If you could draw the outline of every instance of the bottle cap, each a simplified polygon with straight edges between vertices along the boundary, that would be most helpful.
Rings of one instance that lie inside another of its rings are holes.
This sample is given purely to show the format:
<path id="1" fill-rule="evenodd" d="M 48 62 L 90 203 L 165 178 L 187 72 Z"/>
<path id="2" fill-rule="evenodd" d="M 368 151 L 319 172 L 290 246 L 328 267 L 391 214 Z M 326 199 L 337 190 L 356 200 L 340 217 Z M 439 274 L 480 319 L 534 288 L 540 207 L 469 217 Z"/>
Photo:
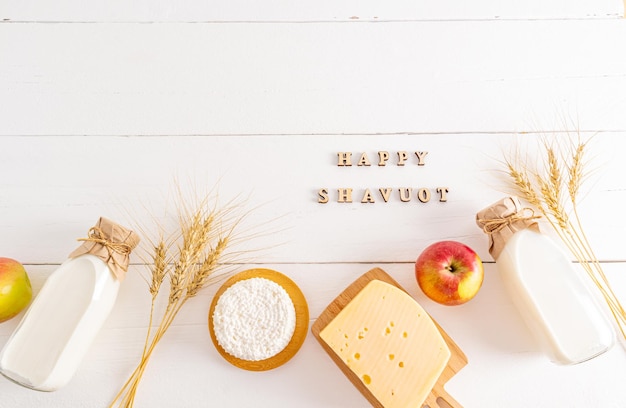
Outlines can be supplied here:
<path id="1" fill-rule="evenodd" d="M 512 196 L 502 199 L 477 213 L 476 218 L 476 223 L 489 237 L 489 252 L 496 260 L 507 242 L 515 232 L 529 228 L 539 233 L 539 227 L 536 221 L 541 216 L 536 216 L 533 209 L 523 206 L 517 197 Z"/>
<path id="2" fill-rule="evenodd" d="M 80 238 L 79 241 L 83 241 L 83 244 L 68 256 L 71 258 L 86 254 L 94 255 L 102 259 L 108 266 L 119 281 L 123 280 L 129 264 L 129 256 L 131 252 L 138 244 L 140 240 L 139 236 L 132 231 L 123 227 L 108 219 L 101 217 L 98 221 L 96 225 L 89 230 L 87 238 Z"/>

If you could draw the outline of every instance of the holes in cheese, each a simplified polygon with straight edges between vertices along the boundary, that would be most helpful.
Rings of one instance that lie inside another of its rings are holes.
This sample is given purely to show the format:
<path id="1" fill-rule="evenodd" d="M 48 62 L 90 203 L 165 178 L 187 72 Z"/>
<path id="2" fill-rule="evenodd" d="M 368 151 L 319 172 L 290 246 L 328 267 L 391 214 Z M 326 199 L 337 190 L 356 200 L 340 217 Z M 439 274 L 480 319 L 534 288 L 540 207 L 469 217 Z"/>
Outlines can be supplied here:
<path id="1" fill-rule="evenodd" d="M 444 339 L 431 319 L 418 303 L 405 292 L 397 287 L 378 280 L 372 280 L 352 299 L 320 333 L 320 337 L 346 365 L 379 402 L 386 408 L 421 406 L 445 367 L 451 354 Z M 346 344 L 346 338 L 354 338 L 358 340 Z M 380 333 L 380 335 L 367 335 L 371 333 Z"/>

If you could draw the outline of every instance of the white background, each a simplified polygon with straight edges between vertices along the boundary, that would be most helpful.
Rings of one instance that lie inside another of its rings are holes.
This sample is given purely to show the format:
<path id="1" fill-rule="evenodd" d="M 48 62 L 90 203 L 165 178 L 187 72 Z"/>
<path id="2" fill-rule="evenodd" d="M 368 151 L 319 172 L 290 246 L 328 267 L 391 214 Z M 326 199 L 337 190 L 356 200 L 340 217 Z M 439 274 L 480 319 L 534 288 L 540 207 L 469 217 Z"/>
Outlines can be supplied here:
<path id="1" fill-rule="evenodd" d="M 231 1 L 82 2 L 71 0 L 47 4 L 31 1 L 0 0 L 0 254 L 25 263 L 36 291 L 101 215 L 146 231 L 173 206 L 175 179 L 186 190 L 207 191 L 216 186 L 224 200 L 240 195 L 247 198 L 249 228 L 259 227 L 264 234 L 248 243 L 249 249 L 263 248 L 237 269 L 266 266 L 287 274 L 300 286 L 308 301 L 312 323 L 330 301 L 357 277 L 376 265 L 390 273 L 422 304 L 468 355 L 469 363 L 446 388 L 464 407 L 625 407 L 626 352 L 621 344 L 588 363 L 564 367 L 551 364 L 536 347 L 505 294 L 496 267 L 487 251 L 487 239 L 474 223 L 475 213 L 504 195 L 500 159 L 517 146 L 532 149 L 545 134 L 551 141 L 575 128 L 590 136 L 589 177 L 581 212 L 590 238 L 620 298 L 626 302 L 626 219 L 622 216 L 626 195 L 626 114 L 626 32 L 622 1 L 424 1 L 377 2 L 325 1 L 311 3 Z M 333 363 L 311 335 L 291 362 L 270 372 L 250 373 L 231 366 L 220 357 L 210 341 L 206 320 L 215 285 L 188 304 L 155 352 L 137 395 L 137 407 L 365 407 L 369 405 Z M 138 362 L 146 329 L 150 298 L 143 277 L 147 270 L 137 253 L 112 314 L 70 385 L 52 394 L 29 391 L 0 378 L 0 407 L 106 407 Z M 452 309 L 434 304 L 419 291 L 413 275 L 413 261 L 430 242 L 456 239 L 473 247 L 486 263 L 486 280 L 477 298 Z M 373 162 L 379 151 L 429 151 L 425 165 L 337 168 L 337 151 L 366 152 Z M 359 204 L 361 192 L 386 187 L 436 188 L 449 187 L 449 202 L 401 203 L 395 194 L 388 203 Z M 355 204 L 317 203 L 317 189 L 354 188 Z M 6 342 L 20 318 L 0 324 L 0 347 Z"/>

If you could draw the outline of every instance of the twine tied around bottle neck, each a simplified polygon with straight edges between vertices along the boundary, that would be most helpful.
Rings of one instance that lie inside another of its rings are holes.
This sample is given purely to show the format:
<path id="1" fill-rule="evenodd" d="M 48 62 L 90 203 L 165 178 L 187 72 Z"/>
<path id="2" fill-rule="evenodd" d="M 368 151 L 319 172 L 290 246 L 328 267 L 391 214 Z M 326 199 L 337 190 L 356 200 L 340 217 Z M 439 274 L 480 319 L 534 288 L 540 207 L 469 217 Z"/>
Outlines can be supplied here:
<path id="1" fill-rule="evenodd" d="M 115 264 L 121 266 L 126 272 L 127 266 L 125 267 L 118 264 L 112 256 L 112 253 L 115 252 L 122 255 L 128 255 L 131 253 L 132 249 L 130 245 L 125 243 L 115 243 L 110 241 L 106 239 L 102 229 L 95 226 L 89 229 L 87 238 L 80 238 L 76 241 L 92 242 L 97 243 L 105 247 L 108 251 L 109 255 Z"/>
<path id="2" fill-rule="evenodd" d="M 512 237 L 515 232 L 529 228 L 539 233 L 539 227 L 536 220 L 542 217 L 535 214 L 534 210 L 528 207 L 523 207 L 517 197 L 506 197 L 479 212 L 476 216 L 476 224 L 489 236 L 489 252 L 496 260 L 504 248 L 507 241 Z"/>
<path id="3" fill-rule="evenodd" d="M 90 254 L 98 257 L 104 261 L 114 274 L 117 280 L 123 280 L 129 264 L 129 257 L 132 250 L 139 244 L 139 237 L 134 232 L 123 227 L 105 218 L 101 217 L 96 225 L 88 230 L 87 238 L 80 238 L 77 240 L 84 243 L 68 256 L 72 258 L 85 254 Z"/>
<path id="4" fill-rule="evenodd" d="M 521 221 L 527 222 L 541 218 L 541 216 L 537 216 L 532 208 L 525 207 L 520 210 L 519 213 L 512 214 L 503 218 L 485 219 L 481 220 L 482 228 L 485 233 L 489 234 L 493 234 L 498 232 L 516 222 Z"/>

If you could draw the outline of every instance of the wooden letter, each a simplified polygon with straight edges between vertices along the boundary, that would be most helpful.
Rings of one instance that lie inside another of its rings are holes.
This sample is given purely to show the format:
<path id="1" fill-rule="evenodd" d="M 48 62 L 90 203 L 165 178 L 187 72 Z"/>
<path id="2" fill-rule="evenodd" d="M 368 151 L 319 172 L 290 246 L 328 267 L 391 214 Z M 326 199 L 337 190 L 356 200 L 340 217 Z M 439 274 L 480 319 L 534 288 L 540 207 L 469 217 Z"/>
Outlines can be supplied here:
<path id="1" fill-rule="evenodd" d="M 361 202 L 362 203 L 375 203 L 375 201 L 370 190 L 368 189 L 366 189 L 362 199 Z"/>
<path id="2" fill-rule="evenodd" d="M 362 154 L 358 163 L 358 166 L 370 166 L 371 164 L 368 158 L 366 152 L 362 153 Z"/>
<path id="3" fill-rule="evenodd" d="M 351 152 L 338 152 L 338 166 L 350 166 L 352 165 L 351 160 Z"/>
<path id="4" fill-rule="evenodd" d="M 423 152 L 416 151 L 415 153 L 418 159 L 418 166 L 423 166 L 425 165 L 424 160 L 425 156 L 429 153 L 427 151 Z"/>
<path id="5" fill-rule="evenodd" d="M 350 188 L 341 188 L 343 189 L 338 189 L 338 203 L 352 203 L 352 189 Z"/>
<path id="6" fill-rule="evenodd" d="M 378 166 L 385 166 L 386 164 L 386 162 L 389 158 L 389 153 L 386 151 L 379 151 L 378 153 L 379 159 Z"/>
<path id="7" fill-rule="evenodd" d="M 411 198 L 411 193 L 412 189 L 410 188 L 400 188 L 399 190 L 400 196 L 400 200 L 403 202 L 409 202 Z"/>
<path id="8" fill-rule="evenodd" d="M 420 202 L 425 203 L 429 201 L 431 196 L 430 190 L 425 188 L 420 188 L 417 194 L 417 198 L 418 198 Z"/>
<path id="9" fill-rule="evenodd" d="M 380 188 L 379 190 L 383 198 L 384 202 L 388 202 L 392 189 L 390 188 Z"/>
<path id="10" fill-rule="evenodd" d="M 328 190 L 325 188 L 318 190 L 318 197 L 319 195 L 318 202 L 319 203 L 328 203 L 329 199 L 328 194 Z"/>
<path id="11" fill-rule="evenodd" d="M 442 202 L 447 202 L 447 194 L 449 191 L 450 190 L 446 187 L 439 187 L 435 190 L 440 194 L 440 198 L 439 201 Z"/>
<path id="12" fill-rule="evenodd" d="M 398 161 L 397 165 L 400 166 L 404 166 L 405 161 L 408 159 L 408 155 L 406 151 L 399 151 L 398 153 L 397 151 L 398 157 Z"/>

